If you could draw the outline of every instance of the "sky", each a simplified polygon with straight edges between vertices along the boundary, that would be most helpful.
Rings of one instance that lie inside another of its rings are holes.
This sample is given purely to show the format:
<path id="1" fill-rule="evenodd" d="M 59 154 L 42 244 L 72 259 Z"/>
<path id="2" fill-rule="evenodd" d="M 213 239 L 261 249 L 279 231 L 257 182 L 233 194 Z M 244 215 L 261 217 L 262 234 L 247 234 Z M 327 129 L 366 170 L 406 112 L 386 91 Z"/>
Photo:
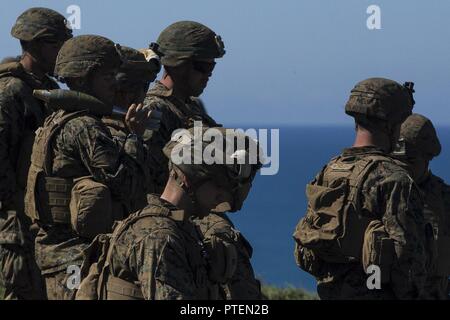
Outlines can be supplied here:
<path id="1" fill-rule="evenodd" d="M 450 1 L 442 0 L 418 1 L 396 0 L 277 0 L 214 1 L 210 0 L 153 0 L 101 1 L 70 0 L 22 1 L 3 0 L 0 15 L 0 57 L 20 54 L 19 42 L 10 36 L 10 29 L 18 15 L 29 7 L 43 6 L 54 9 L 69 17 L 65 10 L 72 4 L 81 8 L 81 30 L 75 30 L 74 35 L 99 34 L 123 45 L 141 48 L 156 40 L 160 32 L 171 23 L 180 20 L 193 20 L 206 24 L 223 38 L 228 53 L 219 62 L 208 87 L 202 97 L 211 115 L 221 123 L 276 127 L 284 125 L 351 125 L 352 119 L 345 115 L 344 106 L 350 90 L 358 81 L 371 77 L 387 77 L 399 82 L 412 81 L 416 83 L 416 111 L 429 117 L 438 125 L 450 125 L 450 111 L 448 104 L 450 97 L 450 30 L 449 25 Z M 369 30 L 366 22 L 370 15 L 366 11 L 371 4 L 380 7 L 381 29 Z"/>

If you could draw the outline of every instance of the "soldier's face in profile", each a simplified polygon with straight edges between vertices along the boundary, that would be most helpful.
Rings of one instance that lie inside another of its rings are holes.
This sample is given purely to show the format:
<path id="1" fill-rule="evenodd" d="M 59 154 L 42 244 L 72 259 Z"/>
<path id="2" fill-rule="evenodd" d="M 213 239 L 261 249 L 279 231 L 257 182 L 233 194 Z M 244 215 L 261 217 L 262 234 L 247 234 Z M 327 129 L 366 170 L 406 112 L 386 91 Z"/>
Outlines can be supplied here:
<path id="1" fill-rule="evenodd" d="M 65 41 L 60 40 L 48 39 L 42 39 L 37 42 L 40 49 L 40 62 L 43 68 L 48 74 L 53 75 L 53 73 L 58 53 Z"/>
<path id="2" fill-rule="evenodd" d="M 94 96 L 99 99 L 103 102 L 111 105 L 114 104 L 116 96 L 116 79 L 115 77 L 117 73 L 117 69 L 106 69 L 102 68 L 104 69 L 99 69 L 94 72 L 92 72 L 90 86 L 91 84 L 91 91 Z"/>
<path id="3" fill-rule="evenodd" d="M 189 86 L 190 90 L 190 95 L 196 97 L 200 96 L 203 92 L 207 86 L 209 79 L 212 75 L 215 65 L 214 59 L 207 59 L 203 60 L 193 60 L 187 63 L 188 70 L 187 71 L 187 77 L 186 82 Z"/>
<path id="4" fill-rule="evenodd" d="M 201 185 L 196 191 L 196 197 L 200 208 L 204 209 L 202 214 L 206 215 L 213 210 L 217 212 L 224 212 L 229 211 L 233 207 L 234 201 L 233 195 L 228 190 L 224 188 L 219 186 L 212 181 L 207 181 Z"/>

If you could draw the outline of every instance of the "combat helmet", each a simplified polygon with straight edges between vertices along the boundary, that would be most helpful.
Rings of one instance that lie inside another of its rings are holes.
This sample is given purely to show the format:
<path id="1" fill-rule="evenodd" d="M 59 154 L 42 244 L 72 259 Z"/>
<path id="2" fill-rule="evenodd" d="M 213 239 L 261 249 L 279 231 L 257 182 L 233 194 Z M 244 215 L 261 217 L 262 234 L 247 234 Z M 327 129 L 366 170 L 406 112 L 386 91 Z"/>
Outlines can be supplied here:
<path id="1" fill-rule="evenodd" d="M 72 31 L 68 26 L 67 21 L 63 15 L 53 10 L 46 8 L 31 8 L 22 13 L 17 19 L 11 31 L 12 36 L 20 40 L 29 42 L 35 40 L 44 38 L 62 41 L 65 41 L 72 38 Z"/>
<path id="2" fill-rule="evenodd" d="M 143 52 L 129 47 L 117 45 L 122 62 L 122 63 L 116 77 L 118 85 L 126 85 L 126 87 L 132 87 L 135 85 L 140 85 L 144 84 L 149 85 L 149 83 L 155 80 L 157 75 L 161 69 L 161 66 L 159 58 L 156 54 L 152 54 L 149 49 Z"/>
<path id="3" fill-rule="evenodd" d="M 359 82 L 352 90 L 348 101 L 345 107 L 345 112 L 356 119 L 375 119 L 383 121 L 391 125 L 395 125 L 404 121 L 412 112 L 414 101 L 412 95 L 413 91 L 410 87 L 402 85 L 392 80 L 381 78 L 371 78 Z"/>
<path id="4" fill-rule="evenodd" d="M 190 59 L 199 60 L 220 58 L 224 56 L 226 52 L 221 37 L 209 28 L 201 23 L 190 21 L 179 21 L 169 26 L 162 31 L 156 43 L 152 43 L 149 47 L 161 56 L 161 61 L 164 66 L 170 66 L 174 67 L 180 65 L 186 60 Z"/>
<path id="5" fill-rule="evenodd" d="M 94 68 L 108 68 L 115 69 L 120 67 L 121 63 L 121 59 L 116 46 L 112 41 L 104 37 L 95 35 L 81 35 L 68 40 L 62 47 L 58 54 L 55 69 L 55 75 L 61 78 L 81 78 L 86 77 Z"/>
<path id="6" fill-rule="evenodd" d="M 203 158 L 199 161 L 195 161 L 195 155 L 203 156 L 208 152 L 212 152 L 212 145 L 209 139 L 202 139 L 200 144 L 198 140 L 198 134 L 194 131 L 199 129 L 195 127 L 188 130 L 182 130 L 178 133 L 173 135 L 172 140 L 167 144 L 163 150 L 164 154 L 169 158 L 169 169 L 179 169 L 189 180 L 194 190 L 203 183 L 209 180 L 231 192 L 234 199 L 233 204 L 228 204 L 228 208 L 221 210 L 219 209 L 215 211 L 227 211 L 234 212 L 240 210 L 249 192 L 253 180 L 263 161 L 260 151 L 258 143 L 248 136 L 238 131 L 232 129 L 218 128 L 202 128 L 202 137 L 207 137 L 214 130 L 214 144 L 220 148 L 214 150 L 214 158 L 218 161 L 213 161 Z M 174 159 L 174 155 L 179 155 L 181 151 L 183 157 L 181 161 Z"/>
<path id="7" fill-rule="evenodd" d="M 394 152 L 394 155 L 402 155 L 410 158 L 421 157 L 427 160 L 430 160 L 439 155 L 441 151 L 441 145 L 434 126 L 430 120 L 424 116 L 419 114 L 412 114 L 402 123 L 401 127 L 399 143 Z"/>

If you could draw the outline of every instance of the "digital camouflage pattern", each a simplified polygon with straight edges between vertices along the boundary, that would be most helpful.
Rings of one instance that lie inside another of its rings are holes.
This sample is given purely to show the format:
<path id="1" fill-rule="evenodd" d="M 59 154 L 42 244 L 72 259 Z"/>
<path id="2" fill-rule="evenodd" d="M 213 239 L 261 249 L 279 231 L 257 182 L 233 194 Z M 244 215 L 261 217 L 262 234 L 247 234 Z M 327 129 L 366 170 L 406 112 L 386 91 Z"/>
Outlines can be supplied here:
<path id="1" fill-rule="evenodd" d="M 37 128 L 42 125 L 48 113 L 44 105 L 33 97 L 32 93 L 34 89 L 55 89 L 59 86 L 49 77 L 38 78 L 34 75 L 25 71 L 20 63 L 14 62 L 0 65 L 0 163 L 0 205 L 0 276 L 3 280 L 6 291 L 6 299 L 38 299 L 42 297 L 42 291 L 39 279 L 39 274 L 33 258 L 33 236 L 28 230 L 30 223 L 24 214 L 23 209 L 24 205 L 23 201 L 34 133 Z"/>
<path id="2" fill-rule="evenodd" d="M 189 59 L 198 59 L 196 60 L 221 58 L 225 55 L 225 51 L 223 42 L 220 36 L 216 35 L 216 33 L 206 26 L 197 22 L 191 21 L 179 21 L 169 26 L 162 31 L 156 43 L 151 45 L 151 48 L 157 52 L 161 57 L 161 61 L 164 66 L 177 66 Z"/>
<path id="3" fill-rule="evenodd" d="M 351 91 L 350 97 L 345 107 L 345 112 L 352 117 L 360 118 L 379 119 L 394 124 L 400 123 L 411 114 L 414 103 L 412 96 L 412 92 L 407 88 L 392 80 L 381 78 L 371 78 L 359 82 Z"/>
<path id="4" fill-rule="evenodd" d="M 435 129 L 431 121 L 427 118 L 419 114 L 412 114 L 402 123 L 400 133 L 400 139 L 404 144 L 405 152 L 408 157 L 420 157 L 428 161 L 438 156 L 441 152 L 441 145 Z"/>
<path id="5" fill-rule="evenodd" d="M 296 242 L 296 259 L 300 267 L 315 276 L 318 282 L 318 294 L 323 299 L 412 299 L 422 297 L 426 276 L 426 266 L 427 256 L 425 250 L 425 230 L 422 201 L 417 187 L 408 173 L 376 147 L 347 148 L 338 158 L 332 160 L 316 177 L 311 184 L 323 188 L 336 188 L 341 182 L 339 176 L 342 172 L 352 170 L 358 163 L 366 158 L 375 156 L 385 158 L 375 163 L 361 180 L 362 186 L 357 195 L 358 208 L 353 213 L 356 217 L 346 222 L 345 230 L 350 235 L 361 229 L 362 235 L 353 235 L 353 241 L 340 249 L 344 251 L 354 247 L 358 250 L 368 243 L 373 251 L 366 254 L 371 258 L 375 256 L 382 273 L 381 290 L 369 290 L 366 284 L 368 277 L 363 266 L 364 253 L 358 257 L 341 257 L 329 248 L 313 248 L 304 246 L 301 235 L 309 223 L 324 223 L 325 228 L 327 221 L 312 220 L 307 216 L 301 220 L 294 235 Z M 314 210 L 321 215 L 339 215 L 329 203 L 330 208 L 323 206 L 328 202 L 324 199 L 324 203 Z M 375 222 L 378 228 L 372 235 L 376 238 L 366 237 Z M 314 200 L 308 196 L 309 206 L 314 204 Z M 323 238 L 328 233 L 324 228 Z"/>
<path id="6" fill-rule="evenodd" d="M 449 298 L 450 252 L 449 244 L 450 240 L 450 186 L 445 183 L 442 179 L 429 172 L 426 179 L 418 185 L 422 193 L 424 201 L 424 214 L 426 222 L 429 224 L 428 233 L 432 233 L 433 237 L 428 238 L 426 249 L 430 255 L 430 259 L 427 266 L 428 272 L 427 280 L 425 284 L 424 299 L 441 299 L 445 300 Z"/>
<path id="7" fill-rule="evenodd" d="M 448 289 L 450 270 L 450 249 L 449 244 L 450 238 L 450 187 L 440 178 L 432 173 L 428 167 L 429 162 L 441 153 L 441 145 L 433 124 L 429 119 L 419 114 L 412 114 L 401 125 L 399 144 L 394 154 L 415 179 L 421 191 L 424 201 L 424 214 L 428 234 L 433 236 L 427 238 L 426 249 L 430 257 L 427 266 L 429 272 L 425 286 L 424 299 L 448 299 Z"/>
<path id="8" fill-rule="evenodd" d="M 93 180 L 102 183 L 108 187 L 114 200 L 124 206 L 124 212 L 132 212 L 138 205 L 137 201 L 146 191 L 149 179 L 146 163 L 146 153 L 141 141 L 130 136 L 126 140 L 123 149 L 115 142 L 108 129 L 99 119 L 85 114 L 67 122 L 53 142 L 53 156 L 51 176 L 72 179 L 87 176 L 91 176 Z M 69 265 L 82 263 L 82 252 L 89 243 L 89 239 L 81 239 L 70 227 L 57 225 L 51 228 L 41 228 L 36 240 L 36 259 L 44 275 L 51 274 L 55 272 L 64 272 Z M 47 123 L 62 115 L 65 111 L 59 111 L 47 120 Z"/>
<path id="9" fill-rule="evenodd" d="M 154 196 L 149 198 L 149 206 L 133 215 L 142 216 L 126 227 L 113 244 L 110 259 L 110 274 L 131 283 L 135 283 L 140 289 L 144 300 L 187 300 L 206 299 L 210 298 L 212 293 L 209 293 L 207 267 L 201 242 L 200 234 L 194 224 L 188 219 L 183 218 L 183 212 L 172 205 Z M 150 216 L 144 216 L 156 208 L 156 212 L 162 207 L 167 209 L 159 214 Z M 176 217 L 171 215 L 170 212 L 179 211 Z M 115 237 L 116 230 L 111 237 Z"/>
<path id="10" fill-rule="evenodd" d="M 148 61 L 144 53 L 129 47 L 121 46 L 118 51 L 120 54 L 123 62 L 116 77 L 119 87 L 129 88 L 131 91 L 136 86 L 145 86 L 147 91 L 150 83 L 155 80 L 157 75 L 161 69 L 161 65 L 158 58 L 154 57 Z"/>
<path id="11" fill-rule="evenodd" d="M 247 240 L 235 227 L 229 218 L 224 214 L 211 214 L 201 219 L 194 219 L 194 223 L 198 225 L 204 238 L 209 239 L 215 237 L 238 248 L 237 253 L 237 267 L 231 279 L 226 283 L 220 285 L 220 295 L 222 299 L 229 300 L 259 300 L 262 298 L 261 291 L 261 284 L 255 277 L 253 269 L 250 262 L 253 252 L 253 248 Z"/>
<path id="12" fill-rule="evenodd" d="M 188 101 L 184 102 L 174 96 L 172 90 L 167 89 L 162 83 L 156 81 L 154 85 L 148 92 L 144 102 L 144 105 L 152 110 L 159 110 L 162 114 L 160 130 L 154 132 L 149 144 L 150 151 L 157 160 L 158 168 L 154 168 L 154 176 L 156 180 L 157 190 L 158 194 L 162 192 L 168 179 L 168 158 L 164 155 L 162 150 L 171 139 L 173 132 L 178 129 L 183 128 L 187 129 L 193 127 L 195 121 L 199 121 L 206 127 L 215 127 L 219 126 L 205 111 L 200 105 L 197 98 L 189 98 Z"/>
<path id="13" fill-rule="evenodd" d="M 195 121 L 201 122 L 204 127 L 215 127 L 220 126 L 206 112 L 204 107 L 197 98 L 190 98 L 185 103 L 172 95 L 172 90 L 167 89 L 163 84 L 157 81 L 147 94 L 144 104 L 153 110 L 158 110 L 162 112 L 161 127 L 153 136 L 149 143 L 149 147 L 153 156 L 157 159 L 158 167 L 152 168 L 156 182 L 158 193 L 162 192 L 169 176 L 168 164 L 168 160 L 162 151 L 164 147 L 171 139 L 172 133 L 176 130 L 182 128 L 188 129 L 193 127 Z M 221 215 L 216 213 L 212 213 L 201 220 L 196 221 L 202 230 L 211 235 L 219 234 L 232 242 L 236 249 L 238 254 L 238 264 L 235 273 L 227 286 L 228 293 L 223 294 L 228 297 L 238 296 L 243 299 L 256 299 L 260 296 L 259 283 L 255 278 L 253 269 L 250 262 L 251 254 L 244 237 L 236 230 L 225 214 Z M 222 223 L 215 223 L 218 221 Z"/>
<path id="14" fill-rule="evenodd" d="M 123 217 L 115 217 L 114 214 L 127 213 L 137 210 L 139 201 L 146 192 L 149 181 L 148 167 L 145 162 L 147 156 L 141 139 L 135 135 L 128 135 L 122 147 L 116 143 L 104 123 L 98 118 L 85 112 L 71 113 L 59 110 L 46 119 L 44 126 L 38 132 L 34 145 L 32 158 L 39 167 L 38 160 L 42 158 L 41 150 L 46 150 L 41 144 L 48 143 L 44 138 L 53 125 L 70 115 L 58 128 L 53 137 L 49 142 L 51 151 L 49 169 L 43 172 L 45 179 L 56 178 L 74 183 L 76 178 L 87 177 L 107 187 L 114 203 L 112 207 L 118 207 L 117 212 L 105 212 L 105 221 L 109 221 L 107 215 L 112 215 L 112 221 Z M 63 282 L 63 276 L 70 265 L 81 265 L 83 251 L 92 239 L 84 237 L 74 230 L 71 221 L 64 221 L 48 222 L 43 219 L 42 212 L 27 212 L 29 217 L 37 217 L 41 227 L 36 239 L 36 260 L 46 281 L 48 298 L 53 299 L 66 296 L 73 297 L 74 291 L 67 295 L 63 292 L 58 292 L 58 283 Z M 83 65 L 86 69 L 97 67 L 116 68 L 120 66 L 120 58 L 112 41 L 102 37 L 87 35 L 73 38 L 64 44 L 58 55 L 56 66 L 57 75 L 63 77 L 84 77 L 86 70 L 82 70 Z M 33 195 L 37 190 L 39 196 L 37 200 L 41 211 L 46 197 L 51 198 L 52 194 L 47 188 L 48 180 L 36 180 L 36 173 L 30 174 L 28 180 L 27 198 L 34 199 Z M 37 171 L 41 168 L 31 166 Z M 33 187 L 32 181 L 37 181 Z M 106 227 L 112 229 L 112 224 Z M 30 204 L 29 209 L 34 209 Z"/>
<path id="15" fill-rule="evenodd" d="M 64 41 L 70 39 L 72 36 L 72 30 L 67 27 L 68 23 L 63 15 L 53 10 L 46 8 L 30 8 L 19 16 L 11 31 L 11 35 L 16 38 L 25 41 L 31 41 L 44 38 L 49 38 Z"/>
<path id="16" fill-rule="evenodd" d="M 94 68 L 117 69 L 121 64 L 121 59 L 115 44 L 110 39 L 95 35 L 81 35 L 68 40 L 59 51 L 55 68 L 55 75 L 62 78 L 79 78 L 86 77 Z"/>

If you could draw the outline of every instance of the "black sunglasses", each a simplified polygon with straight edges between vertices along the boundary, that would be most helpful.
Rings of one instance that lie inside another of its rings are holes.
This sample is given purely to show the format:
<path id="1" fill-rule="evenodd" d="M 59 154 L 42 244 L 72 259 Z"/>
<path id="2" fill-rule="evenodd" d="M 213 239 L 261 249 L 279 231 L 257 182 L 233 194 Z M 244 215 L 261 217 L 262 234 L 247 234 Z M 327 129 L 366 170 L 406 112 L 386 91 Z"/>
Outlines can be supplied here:
<path id="1" fill-rule="evenodd" d="M 201 73 L 206 74 L 210 74 L 214 70 L 216 63 L 217 62 L 210 62 L 194 60 L 193 62 L 192 60 L 193 67 L 195 70 Z"/>

